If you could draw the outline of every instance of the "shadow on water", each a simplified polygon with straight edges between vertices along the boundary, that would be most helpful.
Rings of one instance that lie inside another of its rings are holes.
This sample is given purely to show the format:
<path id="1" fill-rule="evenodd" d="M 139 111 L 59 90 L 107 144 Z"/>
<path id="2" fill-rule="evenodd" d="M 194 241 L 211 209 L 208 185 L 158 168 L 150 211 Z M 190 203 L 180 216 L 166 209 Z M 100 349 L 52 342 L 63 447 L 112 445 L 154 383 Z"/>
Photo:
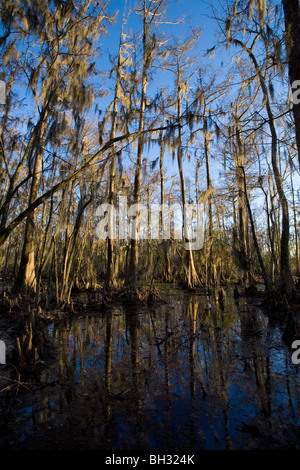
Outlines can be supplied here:
<path id="1" fill-rule="evenodd" d="M 291 351 L 282 343 L 280 327 L 269 325 L 268 319 L 257 306 L 249 304 L 241 297 L 238 304 L 229 292 L 223 299 L 170 291 L 168 301 L 155 306 L 121 307 L 109 310 L 105 313 L 70 319 L 59 325 L 50 327 L 49 334 L 57 350 L 57 361 L 48 367 L 18 396 L 18 400 L 11 405 L 10 415 L 1 438 L 1 448 L 28 449 L 170 450 L 255 449 L 299 449 L 299 367 L 291 362 Z"/>

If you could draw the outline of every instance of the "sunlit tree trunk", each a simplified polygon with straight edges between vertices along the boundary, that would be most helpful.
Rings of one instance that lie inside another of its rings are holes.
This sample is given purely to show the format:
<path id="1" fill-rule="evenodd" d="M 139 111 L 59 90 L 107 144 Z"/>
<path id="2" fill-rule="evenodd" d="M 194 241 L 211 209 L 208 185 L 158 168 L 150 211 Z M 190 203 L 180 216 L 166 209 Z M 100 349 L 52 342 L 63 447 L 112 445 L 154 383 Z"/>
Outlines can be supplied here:
<path id="1" fill-rule="evenodd" d="M 194 288 L 200 285 L 200 281 L 194 265 L 193 253 L 190 245 L 191 227 L 188 227 L 187 204 L 186 190 L 185 177 L 183 167 L 183 152 L 182 129 L 182 123 L 181 112 L 182 102 L 181 75 L 179 66 L 178 64 L 177 71 L 177 112 L 178 134 L 177 160 L 179 172 L 181 189 L 181 197 L 183 209 L 184 234 L 185 248 L 186 252 L 185 257 L 185 279 L 184 281 L 188 289 Z"/>
<path id="2" fill-rule="evenodd" d="M 133 196 L 133 204 L 138 204 L 140 201 L 141 180 L 142 174 L 142 164 L 144 145 L 144 133 L 143 135 L 145 120 L 146 93 L 148 82 L 148 73 L 151 62 L 152 49 L 149 43 L 150 35 L 148 16 L 149 13 L 146 7 L 146 0 L 143 0 L 143 61 L 141 87 L 141 91 L 139 115 L 139 123 L 138 132 L 139 130 L 137 149 L 137 154 L 134 183 Z M 133 222 L 134 226 L 133 231 L 133 237 L 131 238 L 128 268 L 126 282 L 127 286 L 131 289 L 135 289 L 138 284 L 138 228 L 136 223 L 137 217 Z"/>
<path id="3" fill-rule="evenodd" d="M 239 262 L 243 272 L 243 282 L 246 288 L 255 283 L 255 282 L 251 273 L 251 266 L 249 256 L 249 247 L 247 242 L 248 220 L 248 211 L 246 201 L 249 195 L 245 194 L 244 174 L 245 156 L 243 143 L 240 130 L 240 124 L 237 117 L 235 117 L 236 135 L 236 151 L 234 156 L 236 168 L 236 174 L 238 193 L 238 209 L 239 219 L 238 223 L 239 229 Z"/>
<path id="4" fill-rule="evenodd" d="M 76 254 L 76 250 L 78 249 L 77 241 L 79 236 L 79 233 L 85 209 L 93 200 L 90 198 L 86 201 L 81 200 L 78 206 L 78 211 L 75 222 L 73 230 L 71 235 L 68 239 L 64 261 L 63 272 L 61 282 L 60 301 L 66 301 L 69 297 L 70 288 L 69 287 L 70 274 L 74 258 Z"/>
<path id="5" fill-rule="evenodd" d="M 37 269 L 36 280 L 36 291 L 35 300 L 36 304 L 39 304 L 40 299 L 41 283 L 42 271 L 45 263 L 46 257 L 46 250 L 48 241 L 51 222 L 53 211 L 53 198 L 51 198 L 50 204 L 47 225 L 46 223 L 45 231 L 41 248 L 39 251 L 39 257 Z"/>
<path id="6" fill-rule="evenodd" d="M 118 102 L 120 93 L 121 79 L 121 61 L 122 45 L 123 27 L 122 27 L 119 46 L 117 63 L 115 88 L 113 106 L 111 118 L 110 140 L 114 140 L 116 136 L 117 124 Z M 114 270 L 114 262 L 113 258 L 114 248 L 114 244 L 113 233 L 110 233 L 107 240 L 107 263 L 104 287 L 107 291 L 117 285 Z M 114 143 L 110 150 L 110 158 L 111 160 L 110 165 L 109 188 L 108 203 L 113 206 L 115 202 L 115 184 L 116 162 L 116 146 Z M 109 211 L 109 226 L 113 227 L 113 211 Z"/>
<path id="7" fill-rule="evenodd" d="M 272 282 L 274 285 L 276 279 L 278 275 L 278 267 L 275 250 L 274 237 L 274 230 L 272 230 L 272 222 L 269 204 L 268 195 L 267 191 L 264 189 L 264 185 L 262 183 L 261 188 L 265 196 L 266 211 L 267 217 L 268 239 L 269 239 L 271 258 L 271 266 L 270 270 Z"/>
<path id="8" fill-rule="evenodd" d="M 27 217 L 26 222 L 23 246 L 19 269 L 14 288 L 16 292 L 23 293 L 30 295 L 34 295 L 36 292 L 36 280 L 34 243 L 36 218 L 36 211 L 32 211 Z M 36 152 L 34 162 L 33 174 L 28 205 L 32 204 L 38 198 L 39 187 L 41 176 L 43 156 L 43 149 L 42 149 L 45 136 L 46 127 L 46 123 L 45 121 L 41 123 L 40 133 L 37 139 L 38 141 L 36 145 Z"/>
<path id="9" fill-rule="evenodd" d="M 210 173 L 209 149 L 210 145 L 209 138 L 207 130 L 207 119 L 205 115 L 206 110 L 204 108 L 204 131 L 203 129 L 204 137 L 204 151 L 205 155 L 206 175 L 207 188 L 208 200 L 207 205 L 208 203 L 208 254 L 207 277 L 207 282 L 209 287 L 213 282 L 213 276 L 212 272 L 213 262 L 213 232 L 212 209 L 212 183 Z"/>
<path id="10" fill-rule="evenodd" d="M 165 199 L 164 178 L 165 180 L 164 173 L 164 156 L 165 148 L 163 140 L 163 131 L 161 131 L 160 136 L 159 142 L 160 146 L 160 157 L 159 161 L 160 169 L 160 201 L 162 210 L 161 215 L 161 231 L 163 240 L 162 241 L 162 245 L 164 253 L 164 269 L 163 276 L 165 281 L 169 282 L 171 279 L 171 275 L 170 252 L 170 239 L 164 239 L 166 229 L 165 225 L 166 223 L 164 215 Z"/>

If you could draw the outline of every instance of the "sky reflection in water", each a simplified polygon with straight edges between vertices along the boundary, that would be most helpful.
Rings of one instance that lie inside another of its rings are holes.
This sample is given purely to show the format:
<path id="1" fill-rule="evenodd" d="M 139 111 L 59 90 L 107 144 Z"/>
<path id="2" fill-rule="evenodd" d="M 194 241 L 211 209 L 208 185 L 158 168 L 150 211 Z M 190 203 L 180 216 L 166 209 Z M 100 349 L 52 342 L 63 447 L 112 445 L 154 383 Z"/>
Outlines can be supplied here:
<path id="1" fill-rule="evenodd" d="M 266 315 L 254 305 L 249 305 L 243 298 L 237 304 L 231 295 L 226 296 L 223 309 L 215 299 L 210 299 L 211 309 L 205 296 L 188 295 L 176 290 L 170 292 L 167 303 L 153 307 L 117 308 L 102 314 L 69 320 L 56 328 L 50 328 L 50 334 L 57 348 L 58 360 L 37 379 L 29 396 L 24 393 L 15 409 L 17 429 L 11 428 L 10 442 L 14 441 L 14 446 L 21 449 L 44 449 L 155 450 L 250 449 L 299 449 L 299 367 L 292 363 L 290 350 L 281 340 L 282 332 L 278 326 L 272 325 Z"/>

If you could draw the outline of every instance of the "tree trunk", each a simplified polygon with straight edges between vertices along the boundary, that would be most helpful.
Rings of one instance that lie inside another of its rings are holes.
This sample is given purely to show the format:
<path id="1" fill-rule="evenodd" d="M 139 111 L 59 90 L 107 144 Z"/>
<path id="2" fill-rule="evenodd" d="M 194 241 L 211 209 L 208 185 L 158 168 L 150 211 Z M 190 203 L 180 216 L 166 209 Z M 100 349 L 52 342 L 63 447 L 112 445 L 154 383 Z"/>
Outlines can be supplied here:
<path id="1" fill-rule="evenodd" d="M 111 124 L 110 139 L 113 140 L 116 136 L 117 124 L 118 102 L 120 93 L 121 79 L 121 61 L 122 43 L 123 27 L 122 27 L 119 46 L 118 57 L 117 72 L 115 86 L 115 90 L 112 114 L 111 119 Z M 107 240 L 107 263 L 104 289 L 108 290 L 117 285 L 114 273 L 113 255 L 114 249 L 114 241 L 110 233 Z M 108 203 L 113 205 L 115 201 L 115 183 L 116 161 L 116 145 L 113 144 L 110 151 L 111 158 Z M 109 226 L 112 227 L 113 221 L 113 214 L 111 210 L 109 213 Z"/>
<path id="2" fill-rule="evenodd" d="M 299 278 L 300 275 L 299 262 L 298 241 L 297 223 L 296 206 L 295 201 L 294 186 L 293 182 L 292 171 L 291 172 L 291 178 L 290 176 L 291 182 L 292 199 L 293 209 L 294 227 L 295 247 L 296 270 L 296 274 Z"/>
<path id="3" fill-rule="evenodd" d="M 37 270 L 36 281 L 36 289 L 35 302 L 38 306 L 40 299 L 41 281 L 42 273 L 45 262 L 46 257 L 45 254 L 49 236 L 48 234 L 52 217 L 53 211 L 53 198 L 51 198 L 49 211 L 48 220 L 45 230 L 42 246 L 39 255 L 39 265 Z"/>
<path id="4" fill-rule="evenodd" d="M 162 211 L 161 212 L 161 224 L 162 242 L 162 246 L 164 253 L 164 260 L 163 277 L 166 282 L 170 282 L 171 278 L 170 252 L 170 239 L 164 239 L 165 235 L 165 231 L 164 208 L 165 204 L 164 185 L 164 173 L 163 169 L 164 159 L 164 152 L 163 131 L 161 131 L 160 138 L 160 162 L 159 160 L 160 166 L 160 199 Z M 164 126 L 164 120 L 163 123 Z"/>
<path id="5" fill-rule="evenodd" d="M 232 39 L 232 42 L 241 46 L 246 50 L 253 64 L 258 77 L 265 102 L 271 136 L 271 161 L 276 187 L 278 193 L 281 206 L 282 216 L 282 226 L 280 248 L 280 284 L 283 290 L 289 295 L 294 291 L 295 287 L 290 265 L 289 244 L 289 214 L 288 203 L 284 191 L 282 179 L 278 165 L 277 145 L 278 145 L 277 135 L 274 122 L 274 117 L 271 108 L 267 86 L 260 67 L 252 50 L 245 46 L 241 41 Z"/>
<path id="6" fill-rule="evenodd" d="M 262 184 L 261 188 L 264 193 L 265 197 L 266 209 L 267 218 L 268 236 L 270 245 L 271 261 L 271 270 L 270 268 L 272 282 L 275 283 L 275 280 L 278 274 L 278 268 L 276 256 L 275 252 L 274 235 L 271 225 L 271 214 L 269 209 L 268 196 L 267 192 L 264 189 Z"/>
<path id="7" fill-rule="evenodd" d="M 142 173 L 142 163 L 144 143 L 144 125 L 145 119 L 144 115 L 145 111 L 146 93 L 148 81 L 148 71 L 150 64 L 150 54 L 148 41 L 149 39 L 149 26 L 147 22 L 147 13 L 145 3 L 144 4 L 143 29 L 143 66 L 142 77 L 141 92 L 139 116 L 139 129 L 138 142 L 136 166 L 135 175 L 133 197 L 133 204 L 138 204 L 140 201 L 141 177 Z M 131 288 L 135 289 L 138 284 L 138 250 L 137 227 L 136 218 L 133 222 L 134 226 L 133 235 L 135 235 L 131 238 L 128 268 L 126 281 L 126 285 L 131 289 Z"/>
<path id="8" fill-rule="evenodd" d="M 255 228 L 254 221 L 250 204 L 248 196 L 248 193 L 246 179 L 245 170 L 243 166 L 240 166 L 240 170 L 242 175 L 243 175 L 244 189 L 244 193 L 250 222 L 252 233 L 254 245 L 257 254 L 265 284 L 266 292 L 270 293 L 272 289 L 272 284 L 269 277 L 266 269 L 264 263 L 259 245 L 256 234 L 256 230 Z"/>
<path id="9" fill-rule="evenodd" d="M 237 117 L 235 117 L 236 125 L 237 152 L 235 154 L 235 162 L 237 175 L 238 197 L 239 230 L 238 244 L 239 260 L 239 264 L 243 273 L 243 278 L 242 280 L 245 287 L 248 287 L 255 282 L 251 273 L 251 265 L 249 257 L 249 247 L 247 241 L 248 223 L 246 198 L 248 197 L 244 190 L 245 186 L 244 181 L 245 176 L 243 172 L 245 162 L 244 147 L 244 143 L 241 137 L 239 122 Z"/>
<path id="10" fill-rule="evenodd" d="M 180 80 L 180 71 L 178 66 L 177 75 L 178 84 L 177 89 L 177 119 L 179 128 L 177 155 L 177 159 L 180 179 L 181 189 L 181 196 L 183 208 L 184 234 L 185 246 L 186 244 L 189 246 L 185 247 L 186 252 L 185 261 L 185 278 L 184 283 L 188 289 L 192 289 L 200 285 L 200 281 L 194 265 L 193 253 L 190 247 L 190 236 L 186 237 L 186 232 L 189 231 L 188 223 L 187 210 L 186 187 L 185 183 L 185 179 L 182 162 L 183 158 L 182 149 L 182 138 L 181 115 L 181 90 L 179 82 Z"/>
<path id="11" fill-rule="evenodd" d="M 26 222 L 24 240 L 20 263 L 19 269 L 14 288 L 15 292 L 33 295 L 36 293 L 36 280 L 35 263 L 34 244 L 35 226 L 36 212 L 32 211 L 27 217 Z M 43 156 L 42 143 L 44 141 L 46 129 L 46 122 L 42 121 L 40 129 L 40 132 L 37 138 L 37 144 L 35 147 L 36 151 L 34 165 L 32 181 L 28 207 L 37 199 L 38 195 L 39 187 L 41 176 Z"/>
<path id="12" fill-rule="evenodd" d="M 211 193 L 212 187 L 210 173 L 209 150 L 209 141 L 207 133 L 207 121 L 205 116 L 204 118 L 204 148 L 205 152 L 206 172 L 207 187 L 208 199 L 208 253 L 207 278 L 207 282 L 208 286 L 211 286 L 213 279 L 212 270 L 213 260 L 212 245 L 213 241 L 212 222 L 212 200 Z M 204 110 L 204 116 L 205 114 L 205 108 Z"/>
<path id="13" fill-rule="evenodd" d="M 293 87 L 293 83 L 300 80 L 300 9 L 299 0 L 282 0 L 285 20 L 285 40 L 289 70 L 289 77 L 291 86 Z M 295 125 L 296 141 L 298 152 L 298 157 L 299 165 L 300 167 L 300 103 L 293 102 L 293 110 Z"/>
<path id="14" fill-rule="evenodd" d="M 69 282 L 70 274 L 77 248 L 77 240 L 83 217 L 86 207 L 93 201 L 90 197 L 86 202 L 80 201 L 75 223 L 72 233 L 68 240 L 64 261 L 63 273 L 62 278 L 62 285 L 60 295 L 60 301 L 66 301 L 69 297 L 70 291 Z"/>

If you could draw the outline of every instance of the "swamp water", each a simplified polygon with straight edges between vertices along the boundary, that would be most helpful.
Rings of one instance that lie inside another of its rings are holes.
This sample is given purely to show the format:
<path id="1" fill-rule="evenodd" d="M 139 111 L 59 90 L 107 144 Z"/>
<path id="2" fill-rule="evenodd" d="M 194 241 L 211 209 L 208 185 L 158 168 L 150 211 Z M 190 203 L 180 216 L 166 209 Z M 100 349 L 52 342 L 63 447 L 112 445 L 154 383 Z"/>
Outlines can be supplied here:
<path id="1" fill-rule="evenodd" d="M 93 315 L 71 318 L 61 324 L 49 327 L 49 334 L 56 349 L 57 357 L 54 364 L 44 369 L 40 375 L 20 389 L 17 399 L 11 406 L 9 419 L 1 433 L 0 449 L 44 449 L 151 450 L 184 451 L 238 449 L 300 449 L 300 383 L 299 366 L 292 363 L 290 348 L 282 342 L 282 330 L 263 313 L 255 303 L 250 304 L 242 297 L 235 301 L 230 293 L 225 297 L 223 306 L 205 296 L 171 290 L 165 295 L 167 302 L 153 306 L 119 307 Z"/>

